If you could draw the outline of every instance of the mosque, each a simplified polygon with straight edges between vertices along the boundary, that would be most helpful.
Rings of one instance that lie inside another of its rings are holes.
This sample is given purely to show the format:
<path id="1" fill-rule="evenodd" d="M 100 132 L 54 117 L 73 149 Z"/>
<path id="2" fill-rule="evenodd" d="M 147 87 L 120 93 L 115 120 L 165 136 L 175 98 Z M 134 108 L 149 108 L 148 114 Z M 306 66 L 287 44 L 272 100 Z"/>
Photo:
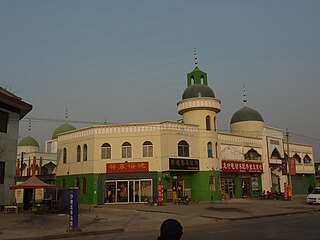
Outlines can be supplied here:
<path id="1" fill-rule="evenodd" d="M 311 145 L 288 142 L 281 129 L 266 126 L 262 114 L 246 105 L 245 97 L 243 107 L 233 114 L 230 123 L 230 133 L 218 131 L 217 116 L 221 109 L 221 101 L 215 97 L 213 89 L 209 87 L 207 73 L 201 70 L 196 62 L 194 70 L 187 74 L 187 86 L 182 95 L 182 99 L 177 104 L 178 113 L 182 116 L 182 121 L 167 121 L 136 123 L 96 125 L 78 129 L 67 123 L 57 128 L 46 145 L 47 158 L 42 160 L 42 167 L 51 162 L 56 164 L 56 168 L 50 168 L 55 175 L 57 187 L 62 188 L 79 187 L 80 204 L 142 203 L 152 198 L 167 202 L 174 201 L 179 191 L 193 201 L 207 201 L 231 198 L 250 198 L 259 196 L 262 191 L 284 192 L 290 184 L 293 194 L 306 194 L 309 186 L 315 186 L 315 173 L 313 149 Z M 20 152 L 37 151 L 38 143 L 29 136 L 19 142 Z M 25 165 L 23 171 L 28 171 L 28 165 Z M 27 150 L 28 146 L 36 148 Z"/>

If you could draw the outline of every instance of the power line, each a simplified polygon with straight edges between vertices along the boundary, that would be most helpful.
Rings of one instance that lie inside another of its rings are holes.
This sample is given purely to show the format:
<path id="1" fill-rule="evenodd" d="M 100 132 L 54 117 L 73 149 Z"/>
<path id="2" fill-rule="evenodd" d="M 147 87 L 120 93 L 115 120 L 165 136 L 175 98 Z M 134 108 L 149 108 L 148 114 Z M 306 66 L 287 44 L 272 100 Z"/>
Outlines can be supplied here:
<path id="1" fill-rule="evenodd" d="M 41 118 L 31 117 L 29 118 L 24 118 L 20 121 L 32 121 L 39 122 L 43 121 L 44 122 L 65 122 L 76 123 L 93 124 L 106 124 L 103 122 L 86 121 L 75 120 L 73 120 L 67 119 L 69 120 L 63 119 L 57 119 L 45 118 Z"/>

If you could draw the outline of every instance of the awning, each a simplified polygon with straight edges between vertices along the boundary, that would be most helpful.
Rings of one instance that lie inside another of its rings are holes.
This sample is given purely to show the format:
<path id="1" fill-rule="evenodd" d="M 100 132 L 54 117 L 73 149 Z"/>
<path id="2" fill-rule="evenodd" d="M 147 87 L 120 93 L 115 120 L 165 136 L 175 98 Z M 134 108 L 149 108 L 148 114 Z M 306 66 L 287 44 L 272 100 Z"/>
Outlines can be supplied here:
<path id="1" fill-rule="evenodd" d="M 56 185 L 51 185 L 44 182 L 40 180 L 37 176 L 33 175 L 33 176 L 29 178 L 29 179 L 24 182 L 23 183 L 11 186 L 10 185 L 10 189 L 27 189 L 44 188 L 56 188 Z"/>

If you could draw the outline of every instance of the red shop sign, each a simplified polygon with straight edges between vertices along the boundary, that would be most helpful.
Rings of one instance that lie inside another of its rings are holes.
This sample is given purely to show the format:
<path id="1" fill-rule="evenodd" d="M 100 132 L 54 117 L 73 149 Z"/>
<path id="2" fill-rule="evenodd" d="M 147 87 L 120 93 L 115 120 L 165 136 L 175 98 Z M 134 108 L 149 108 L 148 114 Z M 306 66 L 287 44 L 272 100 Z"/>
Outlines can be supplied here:
<path id="1" fill-rule="evenodd" d="M 159 184 L 158 187 L 158 201 L 159 203 L 163 203 L 164 199 L 164 197 L 163 184 Z"/>
<path id="2" fill-rule="evenodd" d="M 221 170 L 224 172 L 255 172 L 262 173 L 263 171 L 263 166 L 261 162 L 246 162 L 236 161 L 226 160 L 222 160 L 221 165 Z"/>
<path id="3" fill-rule="evenodd" d="M 120 173 L 137 172 L 147 172 L 149 171 L 149 167 L 148 162 L 128 162 L 124 163 L 107 163 L 106 166 L 106 173 Z"/>

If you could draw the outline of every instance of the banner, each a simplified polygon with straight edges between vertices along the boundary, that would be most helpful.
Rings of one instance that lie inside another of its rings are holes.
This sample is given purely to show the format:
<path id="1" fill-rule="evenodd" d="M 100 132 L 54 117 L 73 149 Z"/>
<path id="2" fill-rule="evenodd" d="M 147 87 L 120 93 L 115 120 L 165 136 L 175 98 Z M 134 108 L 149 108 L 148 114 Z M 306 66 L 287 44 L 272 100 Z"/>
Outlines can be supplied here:
<path id="1" fill-rule="evenodd" d="M 221 165 L 221 170 L 224 172 L 253 172 L 262 173 L 263 171 L 263 166 L 261 162 L 248 162 L 250 161 L 245 162 L 228 160 L 222 160 Z"/>
<path id="2" fill-rule="evenodd" d="M 296 162 L 294 157 L 290 157 L 289 160 L 289 171 L 290 175 L 296 175 Z"/>
<path id="3" fill-rule="evenodd" d="M 149 167 L 148 162 L 128 162 L 124 163 L 107 163 L 106 166 L 106 173 L 120 173 L 137 172 L 147 172 L 149 171 Z"/>

